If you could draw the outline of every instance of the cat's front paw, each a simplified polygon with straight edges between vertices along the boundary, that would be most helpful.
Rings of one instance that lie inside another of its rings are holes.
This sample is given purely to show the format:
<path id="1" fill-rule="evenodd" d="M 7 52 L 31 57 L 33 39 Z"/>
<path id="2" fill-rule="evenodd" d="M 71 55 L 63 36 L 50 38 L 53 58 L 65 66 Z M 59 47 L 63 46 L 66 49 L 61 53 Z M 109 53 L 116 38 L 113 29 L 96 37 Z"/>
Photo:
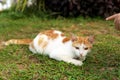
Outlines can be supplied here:
<path id="1" fill-rule="evenodd" d="M 72 63 L 77 66 L 82 66 L 83 62 L 81 61 L 76 61 Z"/>
<path id="2" fill-rule="evenodd" d="M 78 66 L 82 66 L 83 62 L 79 60 L 68 58 L 62 58 L 62 60 L 68 63 L 74 64 L 74 65 Z"/>

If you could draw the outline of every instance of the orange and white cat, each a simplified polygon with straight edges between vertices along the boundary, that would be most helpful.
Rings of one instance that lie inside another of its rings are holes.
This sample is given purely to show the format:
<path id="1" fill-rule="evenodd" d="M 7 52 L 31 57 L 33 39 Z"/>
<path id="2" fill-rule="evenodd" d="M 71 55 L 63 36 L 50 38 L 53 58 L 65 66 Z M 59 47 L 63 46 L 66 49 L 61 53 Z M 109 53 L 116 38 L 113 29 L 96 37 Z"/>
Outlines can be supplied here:
<path id="1" fill-rule="evenodd" d="M 33 40 L 27 39 L 12 39 L 7 41 L 3 43 L 3 45 L 18 44 L 24 44 L 29 45 L 29 49 L 34 53 L 43 54 L 43 55 L 47 55 L 51 58 L 59 61 L 63 61 L 69 63 L 71 63 L 78 66 L 80 66 L 84 63 L 81 61 L 85 60 L 87 54 L 90 50 L 92 47 L 92 46 L 94 39 L 92 36 L 86 37 L 79 37 L 74 35 L 73 34 L 70 38 L 65 36 L 61 31 L 53 30 L 46 30 L 48 31 L 40 32 Z M 79 60 L 75 58 L 79 58 L 81 60 Z"/>

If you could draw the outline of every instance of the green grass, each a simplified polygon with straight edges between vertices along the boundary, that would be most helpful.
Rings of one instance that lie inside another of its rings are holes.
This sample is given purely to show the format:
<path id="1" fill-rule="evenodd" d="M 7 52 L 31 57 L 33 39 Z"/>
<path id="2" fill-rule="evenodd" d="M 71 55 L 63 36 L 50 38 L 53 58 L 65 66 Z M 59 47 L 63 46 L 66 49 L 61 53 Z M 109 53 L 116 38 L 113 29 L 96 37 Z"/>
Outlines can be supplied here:
<path id="1" fill-rule="evenodd" d="M 88 54 L 87 58 L 84 62 L 83 66 L 75 66 L 71 64 L 68 64 L 64 62 L 59 62 L 55 60 L 51 59 L 47 56 L 39 55 L 35 55 L 30 52 L 28 48 L 28 46 L 18 45 L 12 45 L 8 46 L 0 51 L 0 80 L 119 80 L 120 78 L 120 31 L 114 30 L 114 26 L 112 21 L 105 21 L 104 19 L 96 18 L 93 19 L 89 18 L 84 18 L 80 17 L 76 18 L 67 18 L 67 19 L 60 17 L 56 19 L 52 18 L 42 18 L 34 16 L 28 17 L 27 17 L 22 14 L 10 13 L 11 12 L 7 13 L 1 13 L 0 16 L 0 40 L 7 40 L 13 38 L 33 38 L 41 31 L 49 29 L 55 29 L 63 31 L 67 35 L 69 36 L 69 33 L 72 32 L 78 35 L 82 36 L 95 35 L 95 42 L 92 51 Z"/>

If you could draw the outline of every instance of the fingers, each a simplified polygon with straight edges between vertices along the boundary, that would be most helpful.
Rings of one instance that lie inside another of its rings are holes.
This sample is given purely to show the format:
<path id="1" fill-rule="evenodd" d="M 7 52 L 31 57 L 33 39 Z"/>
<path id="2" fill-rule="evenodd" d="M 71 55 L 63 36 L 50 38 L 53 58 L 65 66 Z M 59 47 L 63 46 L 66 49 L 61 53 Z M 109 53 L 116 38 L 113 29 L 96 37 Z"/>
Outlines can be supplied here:
<path id="1" fill-rule="evenodd" d="M 114 14 L 114 15 L 107 17 L 106 20 L 111 20 L 115 19 L 118 14 Z"/>
<path id="2" fill-rule="evenodd" d="M 106 20 L 114 20 L 115 28 L 118 30 L 120 30 L 120 13 L 116 14 L 115 14 L 106 18 Z"/>
<path id="3" fill-rule="evenodd" d="M 114 21 L 115 27 L 117 30 L 120 30 L 120 15 L 116 17 Z"/>

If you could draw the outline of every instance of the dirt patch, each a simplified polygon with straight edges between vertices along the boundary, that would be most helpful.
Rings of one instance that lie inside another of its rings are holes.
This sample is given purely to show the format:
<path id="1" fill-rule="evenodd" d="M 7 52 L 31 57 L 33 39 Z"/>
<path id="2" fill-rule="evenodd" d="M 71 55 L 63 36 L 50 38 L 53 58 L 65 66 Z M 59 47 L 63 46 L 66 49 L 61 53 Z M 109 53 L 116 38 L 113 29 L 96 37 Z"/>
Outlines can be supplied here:
<path id="1" fill-rule="evenodd" d="M 3 50 L 1 49 L 5 48 L 4 42 L 2 41 L 0 41 L 0 50 Z"/>
<path id="2" fill-rule="evenodd" d="M 39 63 L 39 61 L 34 55 L 30 55 L 29 58 L 30 61 L 34 63 Z"/>
<path id="3" fill-rule="evenodd" d="M 24 70 L 28 67 L 27 66 L 26 64 L 18 63 L 17 64 L 17 68 L 20 70 Z"/>

